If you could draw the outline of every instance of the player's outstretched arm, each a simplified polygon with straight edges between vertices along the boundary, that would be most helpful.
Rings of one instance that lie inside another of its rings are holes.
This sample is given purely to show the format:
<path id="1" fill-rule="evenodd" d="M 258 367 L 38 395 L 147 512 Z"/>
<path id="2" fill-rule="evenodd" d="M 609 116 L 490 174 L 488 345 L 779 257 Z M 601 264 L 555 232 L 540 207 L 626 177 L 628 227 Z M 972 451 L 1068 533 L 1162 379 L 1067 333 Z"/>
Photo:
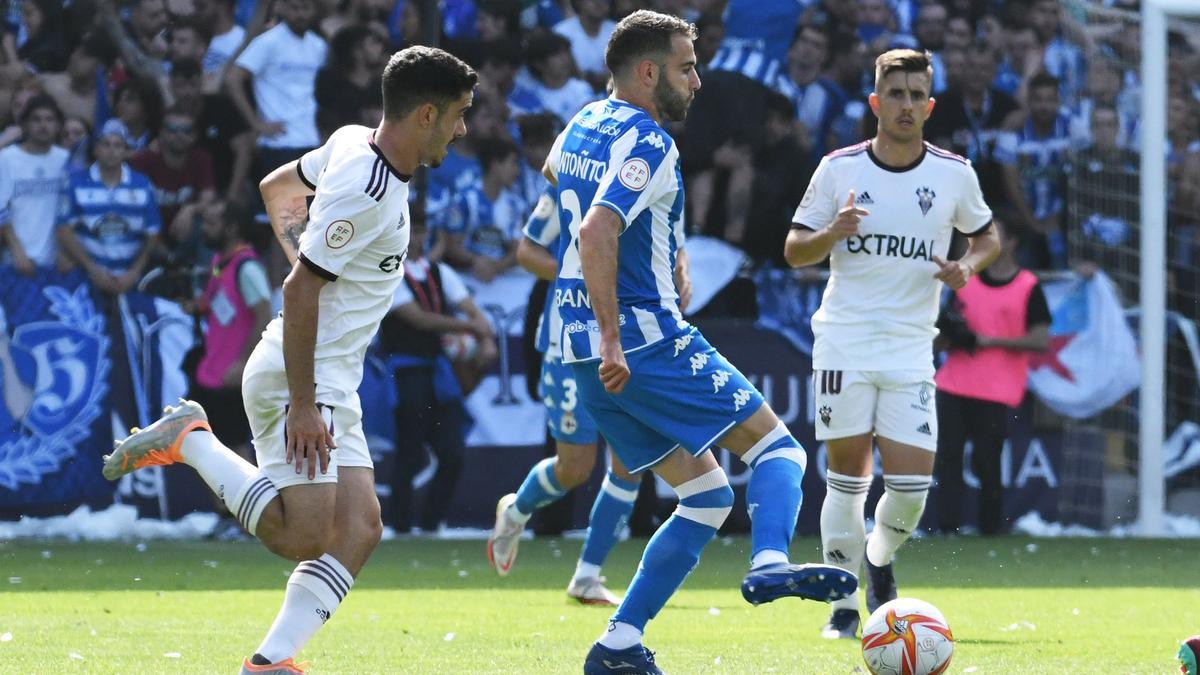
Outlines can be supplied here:
<path id="1" fill-rule="evenodd" d="M 600 331 L 600 345 L 601 365 L 599 370 L 600 378 L 607 392 L 615 394 L 622 390 L 629 377 L 629 370 L 621 347 L 618 304 L 616 293 L 616 282 L 619 246 L 618 237 L 622 227 L 622 221 L 616 212 L 605 206 L 591 207 L 584 218 L 579 233 L 580 260 L 584 279 L 593 311 Z"/>
<path id="2" fill-rule="evenodd" d="M 306 198 L 313 194 L 313 190 L 303 182 L 297 168 L 298 161 L 291 161 L 279 167 L 266 176 L 260 183 L 260 190 L 270 223 L 290 265 L 295 265 L 300 237 L 307 223 L 308 213 Z"/>
<path id="3" fill-rule="evenodd" d="M 850 189 L 846 202 L 829 224 L 817 230 L 812 230 L 800 223 L 790 231 L 785 242 L 785 259 L 791 267 L 798 267 L 820 263 L 829 255 L 835 244 L 858 233 L 858 225 L 862 217 L 869 215 L 869 211 L 855 206 L 855 193 Z"/>

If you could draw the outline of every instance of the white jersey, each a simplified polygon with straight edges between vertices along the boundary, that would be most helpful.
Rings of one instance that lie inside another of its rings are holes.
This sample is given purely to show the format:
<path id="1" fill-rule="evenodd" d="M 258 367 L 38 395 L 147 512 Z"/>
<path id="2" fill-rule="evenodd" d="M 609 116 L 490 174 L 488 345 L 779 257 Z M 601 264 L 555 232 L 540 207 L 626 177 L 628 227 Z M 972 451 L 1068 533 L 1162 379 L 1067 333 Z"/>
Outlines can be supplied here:
<path id="1" fill-rule="evenodd" d="M 372 141 L 373 129 L 352 124 L 336 131 L 323 146 L 305 154 L 298 163 L 300 178 L 317 192 L 309 211 L 309 220 L 299 242 L 299 258 L 310 270 L 329 281 L 320 292 L 315 355 L 316 384 L 354 392 L 360 384 L 365 351 L 391 306 L 397 287 L 404 282 L 403 262 L 407 254 L 410 234 L 407 178 L 395 170 Z M 282 357 L 283 332 L 282 315 L 269 323 L 262 340 Z"/>
<path id="2" fill-rule="evenodd" d="M 850 189 L 856 193 L 856 206 L 871 212 L 859 222 L 859 233 L 833 245 L 830 257 L 831 274 L 820 307 L 811 320 L 814 336 L 813 365 L 814 369 L 872 371 L 926 369 L 933 373 L 932 350 L 941 284 L 934 276 L 938 269 L 933 256 L 947 257 L 953 227 L 968 236 L 983 232 L 991 221 L 991 212 L 984 201 L 976 174 L 966 159 L 927 143 L 918 161 L 899 169 L 883 165 L 872 153 L 869 141 L 830 153 L 822 159 L 793 218 L 794 226 L 818 230 L 830 224 L 845 203 Z"/>

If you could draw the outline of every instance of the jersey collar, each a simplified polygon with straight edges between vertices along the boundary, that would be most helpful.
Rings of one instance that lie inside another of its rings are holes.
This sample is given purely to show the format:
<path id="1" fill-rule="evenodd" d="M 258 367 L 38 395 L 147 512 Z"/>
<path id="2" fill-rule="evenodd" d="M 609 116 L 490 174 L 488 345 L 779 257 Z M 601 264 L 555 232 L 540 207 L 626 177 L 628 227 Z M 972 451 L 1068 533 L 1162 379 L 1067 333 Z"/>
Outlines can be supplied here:
<path id="1" fill-rule="evenodd" d="M 412 177 L 412 175 L 403 174 L 396 169 L 388 160 L 384 154 L 374 141 L 375 131 L 372 130 L 368 139 L 368 144 L 372 150 L 380 159 L 390 172 L 403 182 L 407 183 Z"/>
<path id="2" fill-rule="evenodd" d="M 89 167 L 89 176 L 92 181 L 97 182 L 102 182 L 99 164 L 96 162 Z M 120 185 L 125 185 L 130 183 L 130 170 L 127 164 L 122 163 L 121 170 Z"/>
<path id="3" fill-rule="evenodd" d="M 921 164 L 927 153 L 927 149 L 923 143 L 920 155 L 911 163 L 905 166 L 899 167 L 890 166 L 882 162 L 873 152 L 870 142 L 867 142 L 866 152 L 873 163 L 878 167 L 886 171 L 894 173 L 901 173 L 909 171 L 915 168 Z"/>

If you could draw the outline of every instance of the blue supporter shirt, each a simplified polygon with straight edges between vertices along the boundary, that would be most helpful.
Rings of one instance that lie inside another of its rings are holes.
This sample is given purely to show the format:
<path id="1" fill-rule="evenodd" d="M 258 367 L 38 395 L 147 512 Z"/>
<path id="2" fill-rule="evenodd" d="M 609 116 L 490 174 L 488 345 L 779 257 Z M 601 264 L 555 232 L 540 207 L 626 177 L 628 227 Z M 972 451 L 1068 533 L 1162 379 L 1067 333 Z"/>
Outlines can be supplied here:
<path id="1" fill-rule="evenodd" d="M 995 159 L 1002 164 L 1017 166 L 1021 179 L 1021 185 L 1034 217 L 1041 219 L 1060 212 L 1064 208 L 1065 170 L 1072 152 L 1086 147 L 1086 139 L 1072 135 L 1072 126 L 1069 116 L 1059 113 L 1051 132 L 1045 136 L 1038 135 L 1031 121 L 1027 121 L 1019 131 L 1003 134 L 998 139 L 994 155 Z"/>
<path id="2" fill-rule="evenodd" d="M 72 173 L 68 178 L 66 190 L 61 198 L 57 223 L 58 227 L 71 227 L 88 255 L 99 265 L 115 274 L 124 273 L 131 267 L 148 238 L 158 233 L 161 226 L 160 216 L 153 186 L 147 177 L 122 164 L 120 182 L 112 189 L 101 181 L 99 165 L 94 163 L 90 168 Z"/>
<path id="3" fill-rule="evenodd" d="M 578 237 L 583 217 L 591 207 L 602 206 L 615 212 L 622 221 L 617 267 L 617 291 L 621 344 L 627 353 L 672 337 L 689 327 L 680 314 L 674 278 L 676 252 L 684 243 L 683 224 L 684 190 L 675 140 L 642 109 L 613 97 L 587 105 L 572 120 L 555 142 L 547 161 L 557 179 L 560 232 L 559 271 L 554 297 L 563 325 L 561 340 L 564 362 L 583 362 L 599 359 L 599 330 L 582 275 Z"/>
<path id="4" fill-rule="evenodd" d="M 482 166 L 477 158 L 464 155 L 456 151 L 451 147 L 439 168 L 429 170 L 427 206 L 426 210 L 427 222 L 431 230 L 440 229 L 446 226 L 450 208 L 453 204 L 454 197 L 458 192 L 482 183 Z"/>
<path id="5" fill-rule="evenodd" d="M 723 16 L 725 33 L 716 53 L 709 64 L 710 69 L 736 72 L 771 87 L 780 73 L 786 70 L 787 54 L 798 26 L 799 18 L 809 3 L 805 0 L 729 0 Z"/>
<path id="6" fill-rule="evenodd" d="M 515 188 L 503 189 L 494 201 L 488 198 L 480 183 L 464 189 L 460 188 L 453 198 L 444 229 L 449 234 L 461 234 L 464 238 L 464 247 L 473 254 L 498 260 L 504 257 L 520 235 L 528 209 Z"/>

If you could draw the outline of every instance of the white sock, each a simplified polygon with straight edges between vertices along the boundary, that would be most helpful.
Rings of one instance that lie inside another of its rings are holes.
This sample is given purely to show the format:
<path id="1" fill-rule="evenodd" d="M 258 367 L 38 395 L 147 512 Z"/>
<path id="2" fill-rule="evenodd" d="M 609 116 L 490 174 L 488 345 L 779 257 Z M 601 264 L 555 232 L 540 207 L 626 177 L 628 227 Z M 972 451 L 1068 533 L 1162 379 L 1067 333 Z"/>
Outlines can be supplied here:
<path id="1" fill-rule="evenodd" d="M 219 498 L 226 501 L 236 495 L 247 481 L 256 473 L 257 468 L 225 446 L 209 431 L 197 429 L 188 433 L 182 442 L 180 452 L 184 462 L 193 467 Z"/>
<path id="2" fill-rule="evenodd" d="M 263 510 L 279 494 L 273 484 L 253 465 L 222 444 L 212 433 L 202 430 L 194 430 L 186 435 L 181 446 L 181 456 L 186 463 L 196 469 L 202 478 L 225 504 L 229 510 L 253 536 Z"/>
<path id="3" fill-rule="evenodd" d="M 599 643 L 608 648 L 618 650 L 627 649 L 641 643 L 643 633 L 630 624 L 616 621 L 610 621 L 607 632 L 599 638 Z"/>
<path id="4" fill-rule="evenodd" d="M 506 509 L 506 517 L 515 522 L 524 525 L 530 520 L 532 513 L 528 514 L 523 513 L 518 509 L 514 503 Z"/>
<path id="5" fill-rule="evenodd" d="M 844 568 L 856 574 L 860 574 L 866 541 L 864 514 L 865 503 L 872 480 L 871 476 L 850 476 L 829 471 L 827 475 L 827 490 L 820 515 L 823 556 L 826 563 Z M 831 603 L 832 609 L 858 609 L 858 591 Z"/>
<path id="6" fill-rule="evenodd" d="M 764 549 L 753 556 L 751 562 L 751 571 L 765 565 L 770 565 L 780 563 L 788 563 L 789 561 L 787 554 L 781 551 L 770 549 Z"/>
<path id="7" fill-rule="evenodd" d="M 581 559 L 577 562 L 577 566 L 573 576 L 572 581 L 576 581 L 584 579 L 594 579 L 600 576 L 601 567 L 598 565 L 587 563 Z"/>
<path id="8" fill-rule="evenodd" d="M 325 553 L 319 559 L 301 562 L 289 578 L 283 604 L 274 622 L 256 653 L 274 663 L 294 657 L 326 621 L 330 618 L 354 583 L 354 578 L 335 558 Z"/>
<path id="9" fill-rule="evenodd" d="M 867 543 L 866 554 L 872 565 L 881 566 L 891 563 L 897 550 L 911 535 L 922 515 L 931 481 L 931 476 L 915 475 L 884 475 L 885 493 L 877 505 L 875 513 L 875 527 Z"/>

